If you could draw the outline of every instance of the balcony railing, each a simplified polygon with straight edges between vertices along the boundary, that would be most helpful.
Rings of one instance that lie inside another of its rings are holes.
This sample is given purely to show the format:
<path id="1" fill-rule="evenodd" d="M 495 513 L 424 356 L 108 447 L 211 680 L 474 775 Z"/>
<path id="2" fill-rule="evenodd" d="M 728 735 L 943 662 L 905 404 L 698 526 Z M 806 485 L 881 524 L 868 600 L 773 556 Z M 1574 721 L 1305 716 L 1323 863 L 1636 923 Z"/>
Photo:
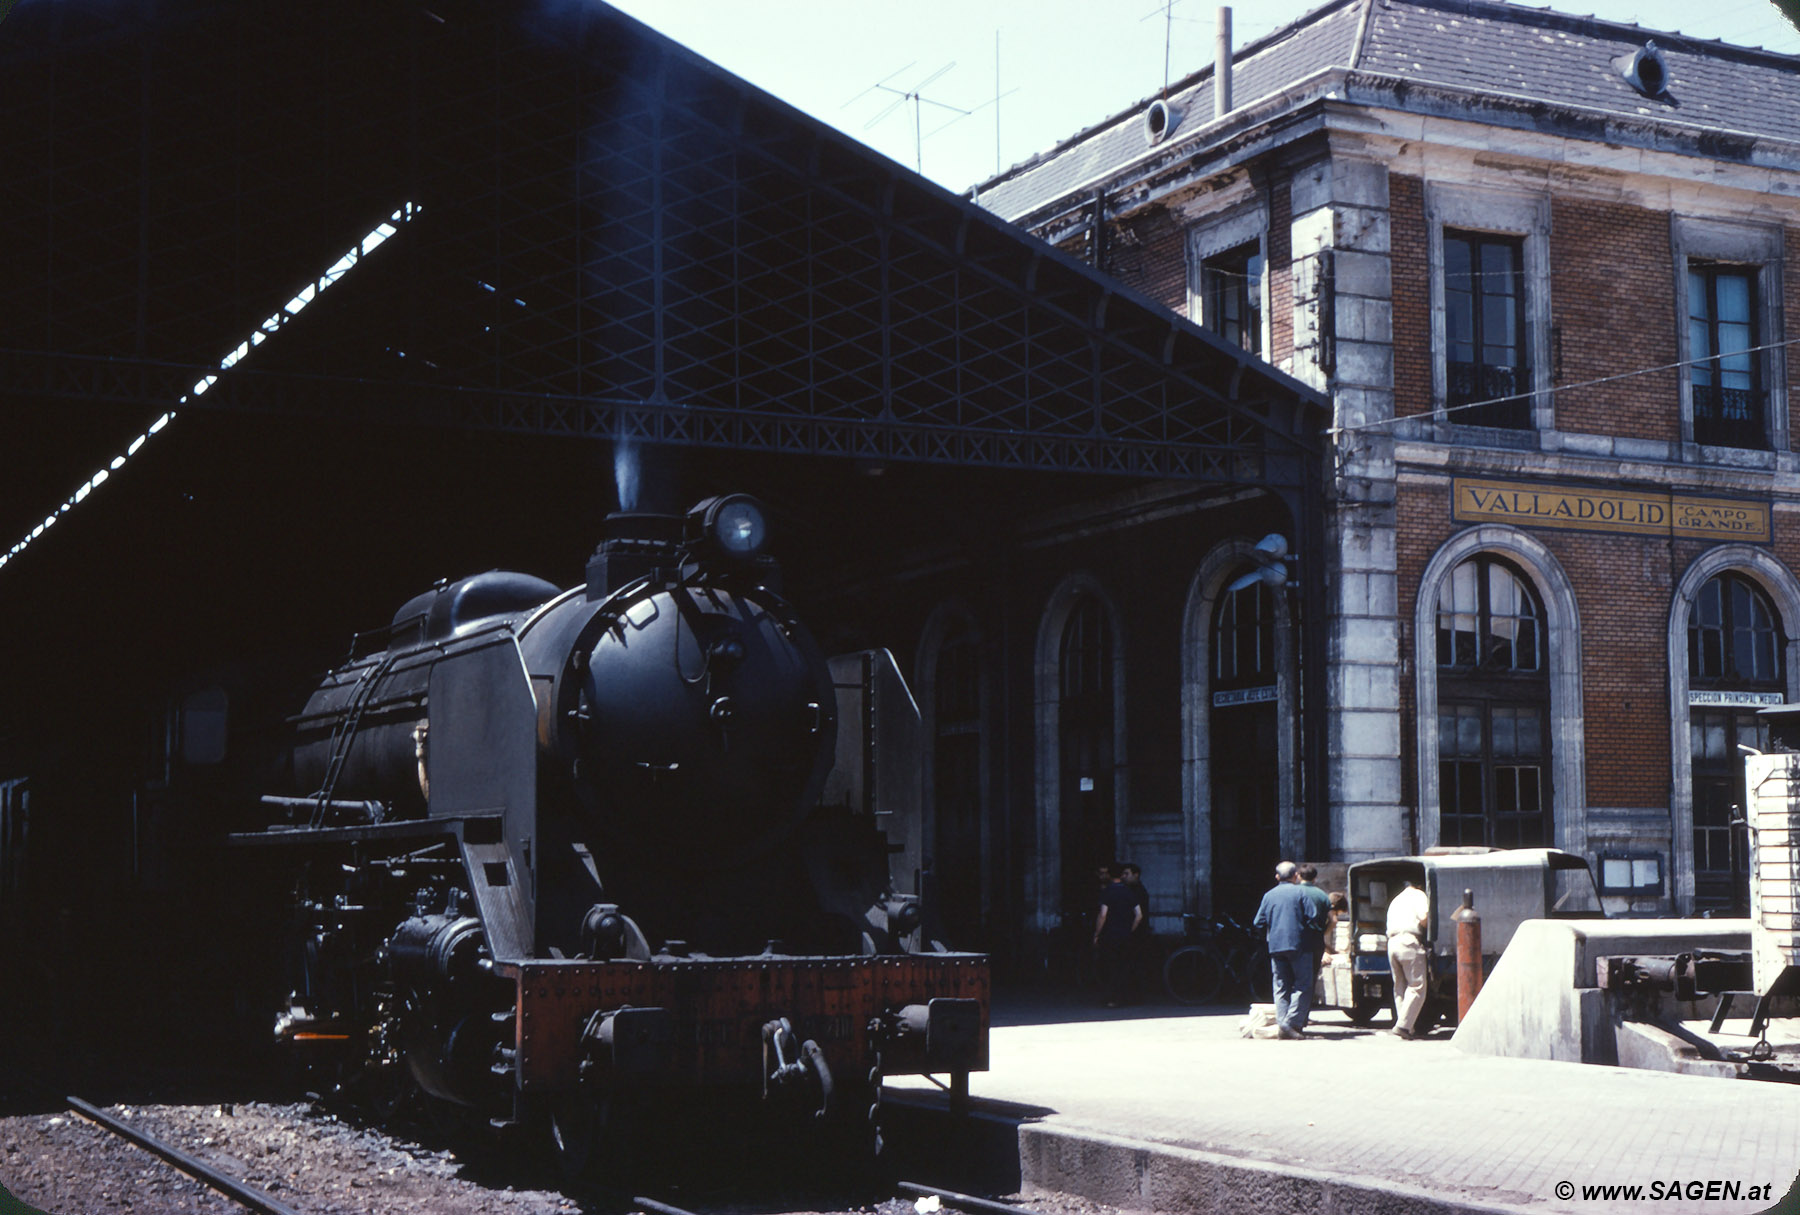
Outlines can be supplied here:
<path id="1" fill-rule="evenodd" d="M 1530 368 L 1450 362 L 1447 369 L 1448 420 L 1457 424 L 1528 430 L 1533 425 L 1530 395 Z"/>
<path id="2" fill-rule="evenodd" d="M 1738 389 L 1697 383 L 1692 385 L 1694 440 L 1700 444 L 1765 450 L 1769 445 L 1765 423 L 1762 393 L 1755 389 Z"/>

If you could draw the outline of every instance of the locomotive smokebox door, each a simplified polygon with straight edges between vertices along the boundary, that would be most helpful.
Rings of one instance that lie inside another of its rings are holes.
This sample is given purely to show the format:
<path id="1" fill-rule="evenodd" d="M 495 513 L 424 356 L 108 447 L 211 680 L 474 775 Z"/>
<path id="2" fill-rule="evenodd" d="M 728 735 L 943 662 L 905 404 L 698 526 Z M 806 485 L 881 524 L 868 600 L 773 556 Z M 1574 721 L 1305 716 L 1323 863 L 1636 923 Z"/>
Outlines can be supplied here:
<path id="1" fill-rule="evenodd" d="M 530 847 L 535 832 L 537 757 L 536 734 L 537 707 L 527 670 L 513 637 L 503 634 L 487 644 L 453 654 L 433 667 L 429 687 L 429 813 L 434 819 L 501 814 L 499 832 L 482 832 L 479 819 L 465 828 L 462 849 L 491 954 L 497 961 L 528 957 L 535 944 L 533 901 L 535 885 Z"/>

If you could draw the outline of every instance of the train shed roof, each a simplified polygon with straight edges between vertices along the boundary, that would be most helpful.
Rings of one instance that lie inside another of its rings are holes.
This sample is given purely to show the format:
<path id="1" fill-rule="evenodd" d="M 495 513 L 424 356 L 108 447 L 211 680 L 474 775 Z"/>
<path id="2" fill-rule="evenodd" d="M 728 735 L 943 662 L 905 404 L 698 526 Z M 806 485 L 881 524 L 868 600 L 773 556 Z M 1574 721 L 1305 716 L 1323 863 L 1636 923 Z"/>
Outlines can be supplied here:
<path id="1" fill-rule="evenodd" d="M 1317 483 L 1326 409 L 1319 395 L 1261 361 L 602 5 L 442 2 L 290 5 L 261 0 L 176 0 L 151 6 L 97 1 L 19 6 L 0 32 L 0 103 L 10 117 L 1 201 L 12 247 L 33 252 L 0 262 L 0 314 L 23 319 L 0 348 L 0 390 L 14 407 L 14 438 L 33 451 L 0 500 L 0 536 L 23 535 L 170 410 L 299 413 L 356 425 L 430 425 L 889 460 L 1168 477 L 1281 491 Z M 179 419 L 142 445 L 178 442 Z"/>

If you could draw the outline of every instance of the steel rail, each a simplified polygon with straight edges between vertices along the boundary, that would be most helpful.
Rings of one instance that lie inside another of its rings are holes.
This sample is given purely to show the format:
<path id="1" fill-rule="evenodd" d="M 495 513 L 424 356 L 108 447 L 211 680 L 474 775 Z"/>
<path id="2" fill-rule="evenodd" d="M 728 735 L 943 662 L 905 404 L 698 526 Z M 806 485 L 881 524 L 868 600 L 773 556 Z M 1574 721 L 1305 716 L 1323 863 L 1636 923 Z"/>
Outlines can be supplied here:
<path id="1" fill-rule="evenodd" d="M 264 1192 L 134 1127 L 77 1097 L 70 1096 L 65 1099 L 70 1108 L 105 1129 L 149 1151 L 242 1205 L 265 1215 L 302 1215 L 297 1210 L 280 1202 Z"/>
<path id="2" fill-rule="evenodd" d="M 909 1182 L 897 1182 L 897 1188 L 901 1193 L 916 1197 L 937 1197 L 946 1206 L 980 1215 L 1037 1215 L 1035 1211 L 1007 1203 Z"/>
<path id="3" fill-rule="evenodd" d="M 648 1198 L 639 1196 L 631 1198 L 631 1204 L 634 1209 L 642 1211 L 649 1215 L 696 1215 L 693 1212 Z"/>

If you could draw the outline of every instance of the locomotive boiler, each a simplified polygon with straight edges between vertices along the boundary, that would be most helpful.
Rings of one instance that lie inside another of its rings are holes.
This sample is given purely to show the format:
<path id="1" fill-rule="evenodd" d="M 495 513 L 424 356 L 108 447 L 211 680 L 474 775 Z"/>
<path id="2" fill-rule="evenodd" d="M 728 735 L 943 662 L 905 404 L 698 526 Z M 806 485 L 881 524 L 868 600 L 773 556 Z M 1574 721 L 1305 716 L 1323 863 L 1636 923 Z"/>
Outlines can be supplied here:
<path id="1" fill-rule="evenodd" d="M 986 1061 L 987 960 L 925 939 L 918 896 L 916 806 L 883 793 L 918 762 L 906 723 L 893 721 L 898 675 L 885 653 L 828 661 L 780 591 L 763 508 L 747 496 L 709 498 L 684 516 L 614 515 L 581 585 L 566 591 L 523 573 L 490 572 L 439 585 L 405 603 L 384 629 L 357 636 L 347 662 L 324 676 L 292 724 L 288 787 L 262 797 L 270 825 L 232 837 L 235 845 L 273 851 L 291 880 L 292 993 L 275 1021 L 279 1040 L 388 1102 L 416 1085 L 432 1102 L 504 1124 L 545 1121 L 566 1161 L 580 1167 L 596 1139 L 647 1110 L 741 1095 L 877 1140 L 881 1078 L 898 1073 L 948 1073 L 956 1093 Z"/>

